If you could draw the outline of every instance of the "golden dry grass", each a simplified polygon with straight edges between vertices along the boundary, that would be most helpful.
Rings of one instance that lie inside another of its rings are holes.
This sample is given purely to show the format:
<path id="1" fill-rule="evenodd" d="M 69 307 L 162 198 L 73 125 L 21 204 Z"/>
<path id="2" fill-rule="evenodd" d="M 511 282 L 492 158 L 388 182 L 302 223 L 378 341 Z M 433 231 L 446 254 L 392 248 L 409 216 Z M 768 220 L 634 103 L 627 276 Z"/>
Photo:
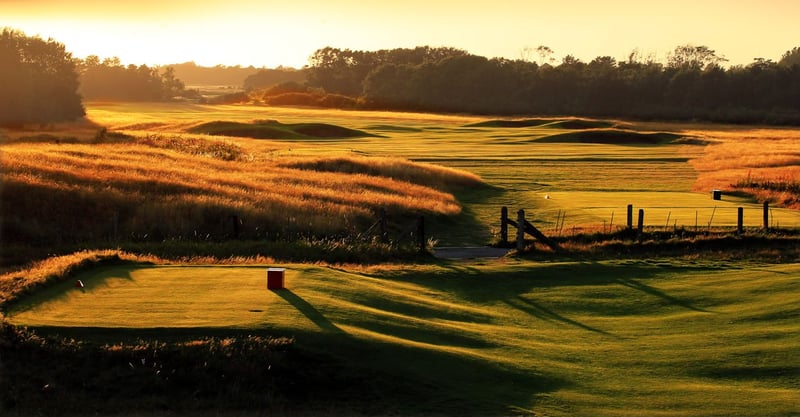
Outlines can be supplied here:
<path id="1" fill-rule="evenodd" d="M 789 128 L 749 128 L 717 126 L 692 126 L 683 133 L 709 140 L 713 144 L 706 147 L 704 153 L 690 162 L 698 173 L 698 177 L 693 189 L 697 191 L 707 191 L 713 189 L 744 192 L 753 196 L 759 201 L 766 201 L 790 208 L 800 208 L 800 197 L 796 193 L 740 186 L 748 179 L 791 184 L 800 184 L 800 130 Z"/>
<path id="2" fill-rule="evenodd" d="M 119 234 L 125 236 L 187 237 L 202 234 L 215 236 L 229 228 L 228 216 L 237 215 L 242 221 L 242 232 L 251 235 L 296 233 L 322 235 L 358 231 L 370 225 L 378 208 L 399 216 L 422 213 L 452 216 L 462 209 L 448 188 L 481 184 L 481 179 L 472 174 L 425 164 L 416 164 L 401 158 L 371 158 L 345 153 L 309 158 L 302 149 L 293 150 L 282 144 L 259 141 L 240 141 L 205 137 L 201 135 L 157 134 L 147 133 L 115 138 L 108 143 L 66 143 L 21 141 L 3 145 L 4 189 L 3 209 L 8 221 L 16 221 L 19 235 L 36 235 L 39 224 L 32 224 L 25 219 L 46 219 L 62 226 L 60 233 L 80 235 L 84 239 L 108 236 L 111 217 L 119 215 Z"/>

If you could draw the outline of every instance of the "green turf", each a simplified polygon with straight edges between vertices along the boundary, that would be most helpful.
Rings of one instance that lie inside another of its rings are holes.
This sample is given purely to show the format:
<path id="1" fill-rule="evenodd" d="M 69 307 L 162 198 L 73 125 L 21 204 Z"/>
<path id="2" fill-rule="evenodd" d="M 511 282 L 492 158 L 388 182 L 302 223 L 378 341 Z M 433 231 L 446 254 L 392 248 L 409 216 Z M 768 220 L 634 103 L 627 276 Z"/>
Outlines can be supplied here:
<path id="1" fill-rule="evenodd" d="M 529 414 L 555 416 L 652 416 L 675 415 L 710 416 L 784 416 L 796 414 L 800 403 L 800 319 L 800 265 L 724 265 L 711 262 L 633 261 L 542 263 L 506 261 L 501 263 L 397 267 L 367 274 L 313 266 L 287 265 L 286 290 L 270 291 L 265 288 L 265 267 L 185 267 L 171 266 L 105 267 L 78 276 L 86 284 L 85 293 L 68 282 L 28 297 L 7 313 L 11 322 L 22 325 L 79 327 L 100 338 L 104 328 L 140 329 L 162 326 L 165 338 L 174 329 L 243 328 L 297 336 L 297 347 L 330 355 L 349 365 L 353 375 L 379 368 L 392 377 L 388 384 L 401 390 L 406 383 L 430 387 L 430 394 L 396 406 L 408 413 L 433 414 L 468 408 L 481 415 Z"/>
<path id="2" fill-rule="evenodd" d="M 555 192 L 539 191 L 533 193 L 541 202 L 534 214 L 541 225 L 548 227 L 554 227 L 559 216 L 565 216 L 565 224 L 582 226 L 605 224 L 609 227 L 626 225 L 628 204 L 633 205 L 634 215 L 634 227 L 638 222 L 639 209 L 644 210 L 644 226 L 668 229 L 681 228 L 705 230 L 709 228 L 723 227 L 732 228 L 737 226 L 739 207 L 743 208 L 743 227 L 758 228 L 763 227 L 763 205 L 753 203 L 746 199 L 727 195 L 721 200 L 713 200 L 711 194 L 673 191 L 655 192 L 640 191 L 636 192 L 619 191 L 615 192 L 599 191 L 569 191 Z M 792 227 L 800 227 L 800 211 L 787 209 L 770 209 L 770 226 L 782 225 Z"/>

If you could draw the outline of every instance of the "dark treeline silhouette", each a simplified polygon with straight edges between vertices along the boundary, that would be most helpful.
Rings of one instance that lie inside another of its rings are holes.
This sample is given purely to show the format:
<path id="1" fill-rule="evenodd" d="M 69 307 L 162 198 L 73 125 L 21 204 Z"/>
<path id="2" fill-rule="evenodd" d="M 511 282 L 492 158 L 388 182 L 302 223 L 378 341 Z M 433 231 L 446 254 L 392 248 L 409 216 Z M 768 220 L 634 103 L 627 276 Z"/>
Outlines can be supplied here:
<path id="1" fill-rule="evenodd" d="M 749 65 L 724 68 L 721 64 L 726 60 L 705 46 L 682 45 L 676 48 L 663 63 L 648 59 L 644 60 L 635 52 L 622 62 L 605 55 L 586 63 L 569 55 L 557 65 L 499 58 L 489 59 L 452 48 L 423 47 L 369 52 L 330 48 L 320 49 L 311 56 L 308 71 L 308 84 L 330 93 L 359 97 L 364 107 L 373 108 L 444 112 L 466 112 L 486 114 L 547 114 L 664 119 L 701 120 L 742 123 L 800 124 L 800 47 L 789 51 L 777 62 L 759 58 Z"/>
<path id="2" fill-rule="evenodd" d="M 174 68 L 176 77 L 181 80 L 188 86 L 210 85 L 217 86 L 232 86 L 239 87 L 243 85 L 245 79 L 257 73 L 259 69 L 252 66 L 247 67 L 218 65 L 211 67 L 200 66 L 193 62 L 184 62 L 186 63 L 172 64 L 168 66 Z"/>
<path id="3" fill-rule="evenodd" d="M 87 99 L 106 99 L 140 101 L 162 101 L 186 94 L 184 83 L 176 77 L 174 68 L 170 67 L 162 68 L 131 65 L 123 66 L 118 58 L 107 58 L 101 61 L 97 55 L 90 55 L 84 60 L 78 60 L 80 76 L 80 93 Z"/>
<path id="4" fill-rule="evenodd" d="M 39 37 L 30 37 L 21 32 L 4 27 L 0 33 L 0 125 L 15 126 L 27 123 L 44 123 L 71 120 L 81 117 L 85 114 L 78 92 L 78 76 L 73 58 L 70 53 L 66 52 L 65 46 L 51 39 L 44 40 Z"/>
<path id="5" fill-rule="evenodd" d="M 245 90 L 252 90 L 266 88 L 281 84 L 294 83 L 304 83 L 307 78 L 307 70 L 282 67 L 272 69 L 261 69 L 244 79 L 243 86 Z"/>

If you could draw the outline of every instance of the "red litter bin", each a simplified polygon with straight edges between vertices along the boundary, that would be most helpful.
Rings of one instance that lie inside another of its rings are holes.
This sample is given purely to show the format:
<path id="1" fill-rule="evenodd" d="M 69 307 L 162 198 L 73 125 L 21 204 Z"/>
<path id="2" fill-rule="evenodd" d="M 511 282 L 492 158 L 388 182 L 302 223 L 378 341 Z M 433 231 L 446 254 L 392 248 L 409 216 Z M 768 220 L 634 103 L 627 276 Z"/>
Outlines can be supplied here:
<path id="1" fill-rule="evenodd" d="M 285 268 L 267 268 L 267 289 L 284 289 L 284 278 Z"/>

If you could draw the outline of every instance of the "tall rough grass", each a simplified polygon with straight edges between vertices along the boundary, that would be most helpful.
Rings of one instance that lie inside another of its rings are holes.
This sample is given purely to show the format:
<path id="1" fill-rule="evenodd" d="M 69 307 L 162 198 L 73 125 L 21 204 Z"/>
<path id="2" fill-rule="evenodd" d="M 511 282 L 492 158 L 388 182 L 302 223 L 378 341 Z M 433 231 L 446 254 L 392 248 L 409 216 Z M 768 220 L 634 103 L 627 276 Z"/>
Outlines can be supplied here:
<path id="1" fill-rule="evenodd" d="M 759 201 L 766 201 L 789 208 L 800 208 L 800 153 L 797 148 L 800 133 L 795 130 L 775 129 L 758 129 L 746 131 L 715 131 L 702 133 L 717 143 L 707 147 L 703 156 L 691 161 L 692 165 L 700 174 L 694 188 L 703 191 L 718 189 L 749 194 Z"/>
<path id="2" fill-rule="evenodd" d="M 251 149 L 237 143 L 195 136 L 149 135 L 124 137 L 111 143 L 19 143 L 4 145 L 2 151 L 4 184 L 2 203 L 2 229 L 5 242 L 44 245 L 105 241 L 220 240 L 237 236 L 244 239 L 277 239 L 300 236 L 338 236 L 359 234 L 375 222 L 375 212 L 384 209 L 395 220 L 425 212 L 432 215 L 453 215 L 461 210 L 459 203 L 446 189 L 482 184 L 478 177 L 462 172 L 413 163 L 400 159 L 333 156 L 311 160 L 295 157 L 291 152 L 264 154 L 263 147 Z M 356 169 L 331 169 L 332 166 L 345 166 Z"/>

